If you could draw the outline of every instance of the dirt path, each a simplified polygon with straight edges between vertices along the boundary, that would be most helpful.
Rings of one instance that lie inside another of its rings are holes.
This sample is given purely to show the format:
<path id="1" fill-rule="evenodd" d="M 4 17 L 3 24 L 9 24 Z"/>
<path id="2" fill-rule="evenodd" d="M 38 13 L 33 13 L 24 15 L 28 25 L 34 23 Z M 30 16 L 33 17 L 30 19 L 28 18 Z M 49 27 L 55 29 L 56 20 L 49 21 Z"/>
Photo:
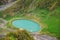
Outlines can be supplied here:
<path id="1" fill-rule="evenodd" d="M 0 7 L 0 11 L 2 11 L 10 7 L 16 3 L 17 2 L 11 2 L 13 3 L 9 3 L 5 5 L 1 5 Z"/>
<path id="2" fill-rule="evenodd" d="M 35 40 L 58 40 L 54 37 L 53 37 L 46 35 L 42 35 L 34 33 L 34 34 L 31 35 L 33 36 Z"/>

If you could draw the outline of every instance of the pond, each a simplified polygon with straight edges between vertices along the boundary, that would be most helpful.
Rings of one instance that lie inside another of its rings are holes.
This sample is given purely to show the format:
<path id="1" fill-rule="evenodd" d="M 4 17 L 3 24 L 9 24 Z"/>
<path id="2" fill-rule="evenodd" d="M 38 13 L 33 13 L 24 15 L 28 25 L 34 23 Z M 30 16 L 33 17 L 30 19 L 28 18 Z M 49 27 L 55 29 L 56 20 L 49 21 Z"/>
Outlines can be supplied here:
<path id="1" fill-rule="evenodd" d="M 34 21 L 30 20 L 25 20 L 21 19 L 19 20 L 14 20 L 12 23 L 12 25 L 18 28 L 21 28 L 30 32 L 38 32 L 40 29 L 40 25 Z"/>

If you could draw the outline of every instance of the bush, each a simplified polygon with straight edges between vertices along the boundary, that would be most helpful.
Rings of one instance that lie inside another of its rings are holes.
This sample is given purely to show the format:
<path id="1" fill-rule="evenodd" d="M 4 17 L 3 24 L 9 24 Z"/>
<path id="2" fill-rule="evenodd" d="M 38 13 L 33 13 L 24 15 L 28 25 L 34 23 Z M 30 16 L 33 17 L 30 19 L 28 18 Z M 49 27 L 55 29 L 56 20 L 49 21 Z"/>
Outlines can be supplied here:
<path id="1" fill-rule="evenodd" d="M 18 31 L 8 33 L 6 36 L 6 37 L 0 39 L 1 40 L 34 40 L 33 37 L 30 36 L 30 34 L 28 34 L 28 32 L 24 30 L 16 30 Z"/>

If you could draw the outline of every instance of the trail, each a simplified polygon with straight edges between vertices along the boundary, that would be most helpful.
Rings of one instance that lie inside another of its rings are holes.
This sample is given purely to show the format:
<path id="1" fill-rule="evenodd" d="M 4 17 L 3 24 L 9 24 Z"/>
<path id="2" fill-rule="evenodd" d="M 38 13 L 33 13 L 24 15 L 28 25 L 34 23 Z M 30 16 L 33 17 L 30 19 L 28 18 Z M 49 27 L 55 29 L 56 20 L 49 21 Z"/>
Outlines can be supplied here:
<path id="1" fill-rule="evenodd" d="M 30 34 L 34 37 L 34 40 L 58 40 L 54 37 L 53 37 L 46 35 L 42 35 L 35 33 Z"/>
<path id="2" fill-rule="evenodd" d="M 11 2 L 13 3 L 9 3 L 5 5 L 1 5 L 0 7 L 0 11 L 2 11 L 10 7 L 16 3 L 17 2 Z"/>

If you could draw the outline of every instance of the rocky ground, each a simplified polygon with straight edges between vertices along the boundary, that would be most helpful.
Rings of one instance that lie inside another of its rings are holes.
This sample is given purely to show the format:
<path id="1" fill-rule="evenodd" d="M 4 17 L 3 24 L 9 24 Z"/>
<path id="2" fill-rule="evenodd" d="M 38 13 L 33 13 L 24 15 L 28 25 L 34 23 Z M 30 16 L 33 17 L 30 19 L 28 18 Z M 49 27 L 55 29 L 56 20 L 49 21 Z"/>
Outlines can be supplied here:
<path id="1" fill-rule="evenodd" d="M 33 36 L 35 40 L 58 40 L 54 37 L 48 36 L 49 35 L 45 35 L 35 34 L 35 33 L 31 35 Z"/>
<path id="2" fill-rule="evenodd" d="M 16 3 L 14 2 L 10 3 L 5 4 L 7 5 L 0 5 L 0 11 L 2 11 L 10 7 Z"/>
<path id="3" fill-rule="evenodd" d="M 0 22 L 0 28 L 4 28 L 7 22 L 7 21 L 1 18 L 0 19 L 1 24 Z"/>
<path id="4" fill-rule="evenodd" d="M 57 38 L 46 35 L 42 35 L 34 33 L 34 34 L 31 33 L 32 37 L 33 36 L 34 40 L 57 40 Z M 2 33 L 1 35 L 0 33 L 0 38 L 4 36 L 5 35 L 7 34 Z"/>

